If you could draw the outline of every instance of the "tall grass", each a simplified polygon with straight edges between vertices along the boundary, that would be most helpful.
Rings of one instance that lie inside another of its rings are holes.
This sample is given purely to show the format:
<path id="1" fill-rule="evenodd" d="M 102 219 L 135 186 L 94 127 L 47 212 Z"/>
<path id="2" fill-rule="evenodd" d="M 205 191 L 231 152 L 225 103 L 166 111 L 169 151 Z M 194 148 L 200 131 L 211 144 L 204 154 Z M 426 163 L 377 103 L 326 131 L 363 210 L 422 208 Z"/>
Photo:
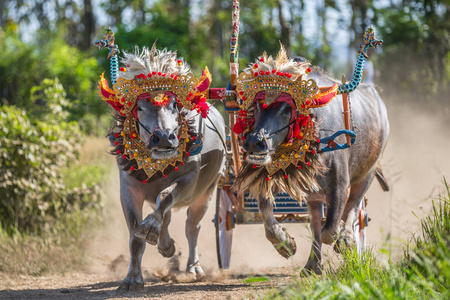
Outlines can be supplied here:
<path id="1" fill-rule="evenodd" d="M 101 211 L 98 206 L 75 209 L 69 212 L 65 212 L 63 217 L 54 222 L 52 226 L 44 231 L 39 235 L 28 233 L 12 228 L 7 231 L 0 226 L 0 282 L 2 276 L 19 275 L 41 275 L 51 273 L 64 273 L 81 268 L 85 265 L 87 257 L 85 251 L 86 245 L 93 237 L 93 228 L 103 220 Z M 76 193 L 80 186 L 80 191 L 86 189 L 94 189 L 98 190 L 95 194 L 101 195 L 100 190 L 103 183 L 110 173 L 112 166 L 111 161 L 106 153 L 107 147 L 107 142 L 105 138 L 88 137 L 81 152 L 81 156 L 78 164 L 73 164 L 62 170 L 64 185 Z"/>
<path id="2" fill-rule="evenodd" d="M 384 263 L 373 250 L 369 250 L 360 258 L 355 251 L 346 250 L 342 255 L 342 262 L 338 267 L 329 266 L 321 277 L 303 278 L 298 278 L 295 283 L 282 290 L 266 296 L 271 299 L 401 299 L 450 299 L 450 188 L 445 181 L 446 194 L 433 201 L 433 207 L 431 215 L 421 220 L 421 234 L 412 237 L 412 241 L 407 247 L 402 258 L 396 263 L 389 261 Z"/>

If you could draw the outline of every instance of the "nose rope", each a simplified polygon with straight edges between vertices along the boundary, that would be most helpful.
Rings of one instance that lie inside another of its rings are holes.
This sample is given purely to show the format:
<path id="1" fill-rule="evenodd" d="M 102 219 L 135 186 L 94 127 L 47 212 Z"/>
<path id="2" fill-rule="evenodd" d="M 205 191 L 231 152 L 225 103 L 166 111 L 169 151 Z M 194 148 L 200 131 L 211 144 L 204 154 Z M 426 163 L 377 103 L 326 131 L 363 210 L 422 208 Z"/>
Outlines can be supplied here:
<path id="1" fill-rule="evenodd" d="M 148 144 L 150 140 L 154 134 L 154 133 L 158 127 L 159 126 L 155 126 L 155 128 L 151 134 L 150 135 L 146 143 L 147 144 Z"/>
<path id="2" fill-rule="evenodd" d="M 267 138 L 269 139 L 271 138 L 276 134 L 287 128 L 294 123 L 295 123 L 295 118 L 293 121 L 289 123 L 285 126 L 278 130 L 270 134 Z"/>
<path id="3" fill-rule="evenodd" d="M 267 140 L 268 139 L 270 139 L 279 132 L 280 132 L 285 129 L 287 128 L 295 122 L 295 118 L 293 121 L 289 123 L 285 126 L 280 129 L 279 129 L 272 133 L 268 136 L 266 137 L 264 134 L 263 129 L 260 129 L 261 135 L 263 136 L 263 140 L 265 141 L 267 147 L 268 147 Z"/>
<path id="4" fill-rule="evenodd" d="M 143 129 L 144 127 L 145 132 L 146 130 L 150 135 L 154 134 L 148 130 L 139 120 L 140 119 L 136 118 L 135 119 L 139 124 Z"/>

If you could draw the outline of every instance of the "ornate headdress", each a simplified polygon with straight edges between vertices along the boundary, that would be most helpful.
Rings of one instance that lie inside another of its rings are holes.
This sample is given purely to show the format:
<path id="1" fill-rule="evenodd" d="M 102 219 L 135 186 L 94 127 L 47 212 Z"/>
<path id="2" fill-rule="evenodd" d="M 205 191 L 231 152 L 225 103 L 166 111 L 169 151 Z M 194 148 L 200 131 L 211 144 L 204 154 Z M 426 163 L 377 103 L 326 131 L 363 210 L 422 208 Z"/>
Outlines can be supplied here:
<path id="1" fill-rule="evenodd" d="M 208 89 L 212 79 L 207 67 L 203 72 L 202 78 L 198 79 L 191 73 L 189 67 L 182 58 L 176 58 L 176 52 L 165 50 L 157 50 L 155 45 L 150 49 L 145 48 L 140 52 L 137 47 L 134 54 L 125 53 L 122 62 L 126 67 L 120 67 L 120 71 L 110 77 L 117 78 L 111 89 L 102 74 L 98 87 L 98 93 L 101 98 L 108 103 L 119 113 L 121 120 L 120 132 L 112 132 L 111 137 L 112 142 L 116 147 L 113 154 L 121 156 L 123 165 L 132 173 L 141 171 L 145 171 L 145 176 L 140 176 L 144 184 L 152 177 L 159 172 L 165 177 L 164 171 L 170 166 L 176 171 L 176 164 L 183 164 L 184 158 L 190 155 L 189 149 L 192 145 L 200 142 L 196 137 L 189 134 L 189 125 L 180 113 L 180 127 L 178 133 L 180 143 L 176 157 L 168 159 L 151 159 L 151 152 L 140 137 L 137 122 L 136 103 L 142 99 L 147 99 L 157 106 L 164 106 L 170 102 L 168 95 L 175 95 L 179 106 L 191 110 L 197 109 L 203 118 L 207 116 L 209 107 L 204 96 Z M 98 46 L 106 43 L 97 42 Z"/>
<path id="2" fill-rule="evenodd" d="M 325 105 L 338 94 L 338 85 L 336 84 L 326 91 L 320 92 L 315 80 L 306 78 L 310 70 L 310 62 L 298 62 L 288 58 L 283 45 L 275 59 L 265 53 L 239 75 L 237 82 L 237 91 L 241 99 L 239 117 L 233 129 L 238 135 L 251 130 L 254 119 L 248 111 L 254 105 L 256 100 L 261 102 L 263 110 L 283 98 L 290 104 L 293 109 L 287 141 L 272 157 L 272 163 L 265 167 L 268 173 L 268 178 L 280 170 L 285 171 L 290 165 L 300 166 L 301 163 L 309 164 L 306 160 L 306 153 L 310 152 L 314 154 L 315 150 L 311 148 L 311 142 L 315 140 L 314 133 L 314 124 L 310 117 L 310 109 Z M 264 96 L 260 96 L 259 92 L 264 92 Z"/>

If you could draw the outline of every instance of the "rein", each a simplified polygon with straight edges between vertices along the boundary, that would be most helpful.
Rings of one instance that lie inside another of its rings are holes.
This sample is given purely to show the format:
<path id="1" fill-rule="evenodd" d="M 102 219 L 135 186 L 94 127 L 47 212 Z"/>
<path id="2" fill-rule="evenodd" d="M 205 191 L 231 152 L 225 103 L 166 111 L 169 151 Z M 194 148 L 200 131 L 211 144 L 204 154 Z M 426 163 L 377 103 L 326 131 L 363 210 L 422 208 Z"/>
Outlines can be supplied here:
<path id="1" fill-rule="evenodd" d="M 285 126 L 270 134 L 270 135 L 264 138 L 269 139 L 271 138 L 278 133 L 287 128 L 291 125 L 295 123 L 295 119 L 289 123 Z"/>

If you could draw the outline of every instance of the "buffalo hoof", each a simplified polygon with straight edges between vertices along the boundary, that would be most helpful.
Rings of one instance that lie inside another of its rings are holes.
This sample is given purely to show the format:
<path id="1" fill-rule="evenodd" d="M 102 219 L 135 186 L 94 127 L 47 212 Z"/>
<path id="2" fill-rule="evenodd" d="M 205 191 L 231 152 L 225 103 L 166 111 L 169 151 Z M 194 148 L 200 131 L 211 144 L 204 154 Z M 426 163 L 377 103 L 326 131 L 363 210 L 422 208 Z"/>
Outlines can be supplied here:
<path id="1" fill-rule="evenodd" d="M 144 284 L 142 276 L 140 276 L 136 278 L 134 277 L 128 277 L 123 280 L 119 286 L 117 290 L 121 291 L 138 292 L 142 292 L 144 289 Z"/>
<path id="2" fill-rule="evenodd" d="M 307 277 L 313 275 L 313 274 L 320 275 L 322 274 L 322 266 L 320 262 L 312 261 L 310 258 L 307 263 L 303 269 L 301 271 L 300 275 L 303 277 Z"/>
<path id="3" fill-rule="evenodd" d="M 322 230 L 321 237 L 321 242 L 325 244 L 330 245 L 334 243 L 338 238 L 338 235 L 337 231 L 330 229 L 324 229 L 326 230 Z"/>
<path id="4" fill-rule="evenodd" d="M 296 244 L 294 238 L 290 236 L 287 232 L 285 228 L 282 228 L 283 232 L 285 233 L 286 237 L 285 241 L 282 242 L 277 244 L 273 244 L 275 248 L 281 256 L 282 256 L 287 259 L 295 254 L 297 249 Z"/>
<path id="5" fill-rule="evenodd" d="M 176 250 L 174 240 L 172 239 L 170 239 L 170 243 L 169 247 L 163 249 L 162 246 L 161 248 L 159 243 L 158 246 L 158 250 L 161 255 L 167 258 L 169 258 L 173 256 L 174 255 Z"/>
<path id="6" fill-rule="evenodd" d="M 355 249 L 355 243 L 353 238 L 348 236 L 343 236 L 336 240 L 336 241 L 333 247 L 334 251 L 339 254 L 344 252 L 345 250 L 346 249 L 351 250 Z"/>
<path id="7" fill-rule="evenodd" d="M 196 281 L 199 282 L 205 281 L 206 279 L 206 275 L 199 263 L 198 262 L 195 264 L 189 264 L 187 268 L 186 273 Z"/>
<path id="8" fill-rule="evenodd" d="M 161 222 L 159 222 L 151 215 L 149 215 L 141 224 L 136 230 L 135 232 L 135 236 L 144 240 L 148 243 L 152 245 L 157 245 L 160 233 L 161 227 Z"/>

